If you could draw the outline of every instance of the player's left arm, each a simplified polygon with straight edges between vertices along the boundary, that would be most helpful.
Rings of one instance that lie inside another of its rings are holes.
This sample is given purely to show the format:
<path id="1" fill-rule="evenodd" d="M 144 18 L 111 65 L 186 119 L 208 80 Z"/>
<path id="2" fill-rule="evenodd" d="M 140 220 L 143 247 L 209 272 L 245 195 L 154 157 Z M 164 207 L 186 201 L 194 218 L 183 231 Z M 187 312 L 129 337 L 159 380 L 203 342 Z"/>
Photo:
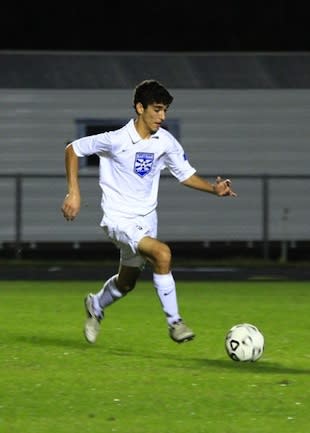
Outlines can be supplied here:
<path id="1" fill-rule="evenodd" d="M 227 196 L 236 197 L 237 195 L 231 188 L 231 179 L 222 179 L 221 177 L 217 176 L 215 183 L 212 183 L 207 180 L 196 174 L 194 174 L 181 183 L 186 186 L 194 189 L 210 193 L 219 196 Z"/>

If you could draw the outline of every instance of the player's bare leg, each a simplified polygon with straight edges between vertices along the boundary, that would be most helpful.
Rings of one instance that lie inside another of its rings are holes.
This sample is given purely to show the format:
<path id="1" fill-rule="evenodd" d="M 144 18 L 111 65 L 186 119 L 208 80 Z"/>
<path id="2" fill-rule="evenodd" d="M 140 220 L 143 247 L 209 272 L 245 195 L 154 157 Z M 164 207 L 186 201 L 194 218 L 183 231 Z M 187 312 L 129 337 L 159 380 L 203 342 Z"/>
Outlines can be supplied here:
<path id="1" fill-rule="evenodd" d="M 101 290 L 96 294 L 91 293 L 87 295 L 84 301 L 86 313 L 86 320 L 84 326 L 84 333 L 86 340 L 90 343 L 95 343 L 96 340 L 100 331 L 100 325 L 101 321 L 104 317 L 104 309 L 123 297 L 134 288 L 137 280 L 141 272 L 139 268 L 130 267 L 121 265 L 119 269 L 119 272 L 106 281 Z"/>
<path id="2" fill-rule="evenodd" d="M 180 343 L 186 341 L 192 340 L 195 336 L 192 330 L 186 326 L 179 314 L 175 282 L 171 272 L 171 252 L 168 245 L 156 239 L 149 237 L 144 237 L 139 243 L 138 247 L 140 253 L 146 257 L 152 263 L 153 269 L 153 283 L 167 319 L 170 338 L 176 342 Z"/>

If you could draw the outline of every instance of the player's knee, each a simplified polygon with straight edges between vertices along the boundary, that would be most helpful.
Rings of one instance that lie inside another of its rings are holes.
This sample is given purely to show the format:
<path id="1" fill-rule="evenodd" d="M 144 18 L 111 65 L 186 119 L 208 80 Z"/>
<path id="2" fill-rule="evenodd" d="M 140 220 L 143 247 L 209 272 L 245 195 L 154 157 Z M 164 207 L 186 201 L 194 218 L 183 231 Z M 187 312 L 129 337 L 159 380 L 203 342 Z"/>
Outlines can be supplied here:
<path id="1" fill-rule="evenodd" d="M 168 245 L 163 243 L 162 243 L 156 252 L 155 256 L 156 260 L 157 263 L 165 265 L 170 265 L 171 261 L 171 251 Z"/>

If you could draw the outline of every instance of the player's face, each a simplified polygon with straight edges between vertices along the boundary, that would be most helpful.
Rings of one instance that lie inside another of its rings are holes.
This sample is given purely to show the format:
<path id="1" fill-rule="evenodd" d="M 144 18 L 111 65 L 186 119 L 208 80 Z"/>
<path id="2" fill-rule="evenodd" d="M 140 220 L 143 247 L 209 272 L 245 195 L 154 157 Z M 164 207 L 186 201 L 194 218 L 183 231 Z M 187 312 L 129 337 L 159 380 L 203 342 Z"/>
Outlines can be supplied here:
<path id="1" fill-rule="evenodd" d="M 138 112 L 139 114 L 139 122 L 141 126 L 143 125 L 144 131 L 150 134 L 157 132 L 157 131 L 165 119 L 168 108 L 169 107 L 163 104 L 156 103 L 149 105 L 145 108 L 141 105 Z"/>

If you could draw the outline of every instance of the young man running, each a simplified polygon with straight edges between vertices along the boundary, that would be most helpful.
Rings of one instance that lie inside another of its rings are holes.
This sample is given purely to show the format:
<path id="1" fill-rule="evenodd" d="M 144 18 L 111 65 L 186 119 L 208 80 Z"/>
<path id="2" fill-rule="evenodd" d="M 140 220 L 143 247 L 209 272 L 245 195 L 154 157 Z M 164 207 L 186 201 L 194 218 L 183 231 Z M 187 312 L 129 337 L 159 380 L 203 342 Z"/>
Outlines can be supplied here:
<path id="1" fill-rule="evenodd" d="M 69 221 L 73 220 L 80 211 L 81 200 L 78 173 L 78 158 L 94 154 L 98 155 L 100 162 L 99 182 L 102 193 L 101 203 L 103 214 L 100 225 L 107 236 L 120 249 L 120 262 L 118 272 L 106 281 L 101 289 L 95 294 L 89 293 L 85 299 L 86 319 L 84 327 L 85 338 L 90 343 L 95 343 L 106 308 L 126 295 L 134 288 L 146 261 L 150 262 L 153 272 L 153 283 L 166 318 L 170 337 L 177 343 L 192 340 L 196 334 L 184 323 L 179 312 L 175 283 L 171 270 L 171 251 L 167 244 L 157 239 L 157 209 L 158 190 L 161 170 L 165 168 L 184 186 L 220 196 L 237 196 L 232 190 L 230 180 L 218 178 L 212 183 L 196 174 L 196 170 L 191 166 L 180 143 L 162 126 L 173 97 L 163 85 L 155 80 L 145 80 L 136 86 L 134 90 L 133 104 L 136 116 L 120 129 L 82 138 L 74 141 L 66 147 L 65 157 L 68 191 L 63 203 L 62 210 L 64 217 Z"/>

